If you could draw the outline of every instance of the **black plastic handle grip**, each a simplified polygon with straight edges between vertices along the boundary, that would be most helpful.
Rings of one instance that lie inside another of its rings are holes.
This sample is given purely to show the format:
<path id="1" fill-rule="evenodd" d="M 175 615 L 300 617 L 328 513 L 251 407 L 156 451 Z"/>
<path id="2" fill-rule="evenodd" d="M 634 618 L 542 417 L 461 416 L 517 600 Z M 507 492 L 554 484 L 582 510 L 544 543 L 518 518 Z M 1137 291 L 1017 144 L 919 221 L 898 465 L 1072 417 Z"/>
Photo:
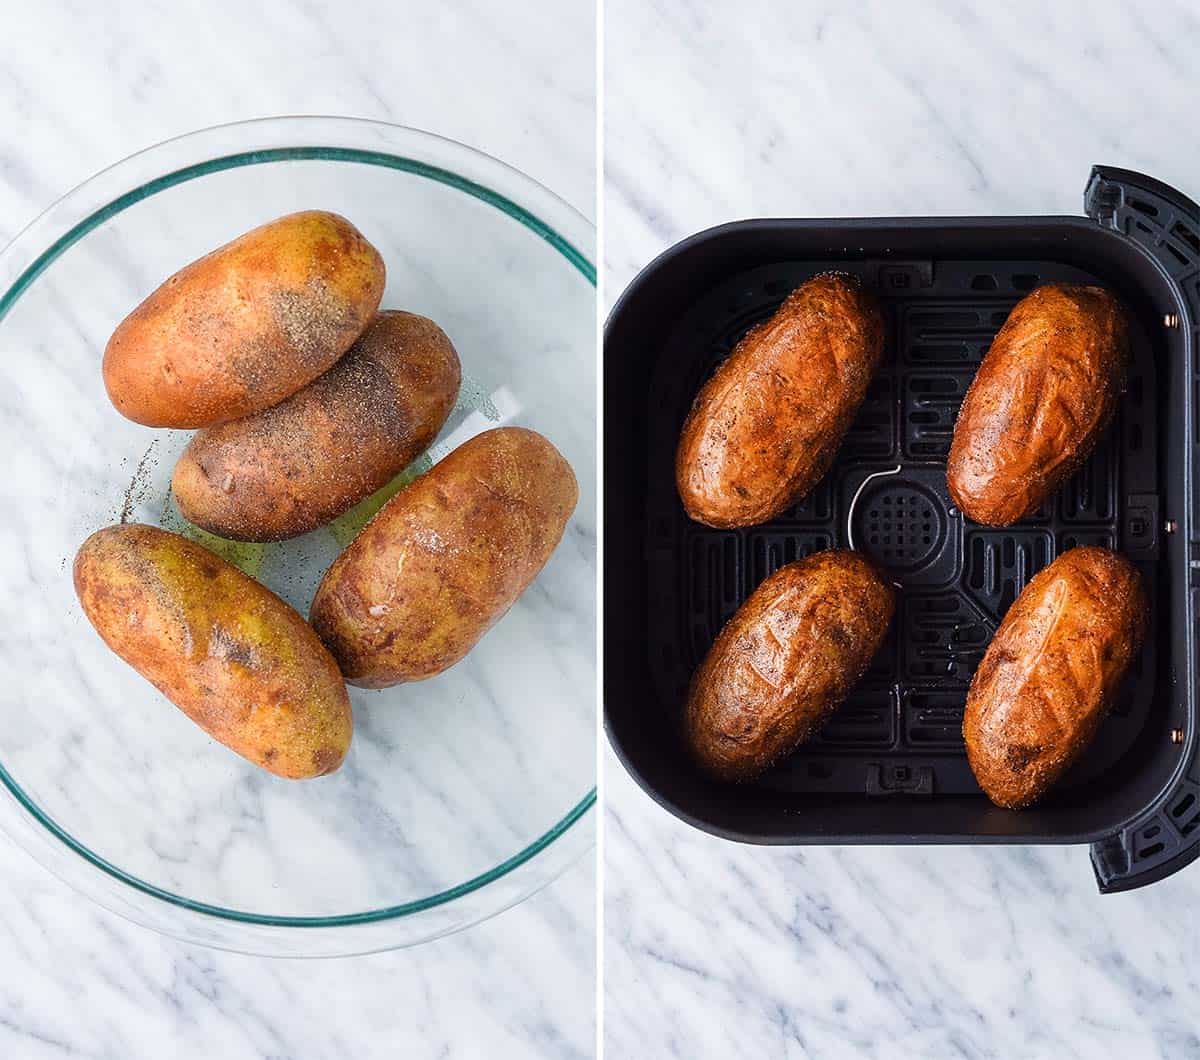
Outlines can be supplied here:
<path id="1" fill-rule="evenodd" d="M 1164 531 L 1172 575 L 1171 592 L 1184 594 L 1172 608 L 1173 671 L 1170 738 L 1180 749 L 1179 764 L 1161 796 L 1113 835 L 1091 845 L 1091 860 L 1102 893 L 1130 890 L 1153 883 L 1185 867 L 1200 854 L 1200 703 L 1197 692 L 1196 614 L 1200 607 L 1200 492 L 1195 476 L 1200 472 L 1200 437 L 1196 437 L 1197 410 L 1191 406 L 1200 394 L 1200 208 L 1193 200 L 1154 178 L 1118 167 L 1094 166 L 1085 193 L 1085 212 L 1100 224 L 1139 244 L 1169 279 L 1177 304 L 1164 310 L 1162 319 L 1173 386 L 1179 387 L 1185 413 L 1172 428 L 1180 430 L 1186 501 L 1178 512 L 1167 511 Z"/>

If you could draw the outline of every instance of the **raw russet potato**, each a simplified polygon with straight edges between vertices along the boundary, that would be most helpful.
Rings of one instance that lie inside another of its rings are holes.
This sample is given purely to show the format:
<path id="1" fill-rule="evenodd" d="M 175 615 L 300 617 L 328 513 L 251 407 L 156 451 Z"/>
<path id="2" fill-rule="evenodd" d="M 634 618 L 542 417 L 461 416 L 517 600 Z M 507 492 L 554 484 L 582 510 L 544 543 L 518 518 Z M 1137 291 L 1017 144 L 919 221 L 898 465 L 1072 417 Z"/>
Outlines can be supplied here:
<path id="1" fill-rule="evenodd" d="M 1108 549 L 1087 546 L 1070 549 L 1033 577 L 1008 610 L 974 676 L 965 707 L 963 730 L 969 763 L 981 787 L 993 802 L 1004 808 L 1024 808 L 1038 801 L 1085 749 L 1111 707 L 1120 682 L 1140 648 L 1147 620 L 1147 604 L 1140 573 L 1127 558 Z"/>
<path id="2" fill-rule="evenodd" d="M 827 472 L 864 398 L 883 351 L 883 316 L 874 298 L 850 275 L 831 273 L 815 276 L 793 291 L 771 318 L 748 333 L 701 389 L 683 426 L 676 456 L 676 486 L 688 516 L 696 521 L 717 528 L 745 527 L 766 522 L 803 498 Z"/>
<path id="3" fill-rule="evenodd" d="M 81 547 L 74 562 L 74 585 L 83 610 L 106 644 L 210 735 L 256 765 L 284 778 L 301 779 L 332 773 L 341 765 L 352 739 L 352 718 L 348 696 L 336 663 L 301 616 L 258 582 L 185 537 L 142 524 L 118 524 L 92 534 Z"/>
<path id="4" fill-rule="evenodd" d="M 829 550 L 786 565 L 764 580 L 727 622 L 691 680 L 685 711 L 685 740 L 693 758 L 706 773 L 726 781 L 746 781 L 762 773 L 816 734 L 866 671 L 885 637 L 895 609 L 895 594 L 869 561 L 853 550 Z"/>
<path id="5" fill-rule="evenodd" d="M 385 266 L 377 251 L 348 220 L 330 212 L 310 211 L 287 215 L 253 230 L 173 274 L 117 326 L 104 351 L 103 378 L 112 404 L 127 418 L 152 427 L 200 428 L 247 416 L 278 403 L 325 372 L 341 357 L 374 317 L 384 290 Z"/>
<path id="6" fill-rule="evenodd" d="M 578 498 L 578 485 L 570 465 L 548 440 L 532 430 L 505 426 L 472 437 L 391 499 L 329 568 L 313 600 L 309 620 L 352 684 L 376 688 L 432 677 L 460 661 L 530 585 L 557 546 Z"/>
<path id="7" fill-rule="evenodd" d="M 1090 454 L 1112 418 L 1124 388 L 1128 355 L 1128 326 L 1123 309 L 1111 293 L 1097 286 L 1048 284 L 1032 291 L 1015 306 L 983 359 L 957 416 L 947 467 L 947 481 L 951 499 L 968 519 L 987 525 L 1008 526 L 1029 515 L 1062 486 Z"/>
<path id="8" fill-rule="evenodd" d="M 185 518 L 220 537 L 246 541 L 275 541 L 306 533 L 330 522 L 393 479 L 431 444 L 454 406 L 461 380 L 459 359 L 447 336 L 430 320 L 407 312 L 382 311 L 350 350 L 324 375 L 267 411 L 197 432 L 175 467 L 171 488 Z"/>

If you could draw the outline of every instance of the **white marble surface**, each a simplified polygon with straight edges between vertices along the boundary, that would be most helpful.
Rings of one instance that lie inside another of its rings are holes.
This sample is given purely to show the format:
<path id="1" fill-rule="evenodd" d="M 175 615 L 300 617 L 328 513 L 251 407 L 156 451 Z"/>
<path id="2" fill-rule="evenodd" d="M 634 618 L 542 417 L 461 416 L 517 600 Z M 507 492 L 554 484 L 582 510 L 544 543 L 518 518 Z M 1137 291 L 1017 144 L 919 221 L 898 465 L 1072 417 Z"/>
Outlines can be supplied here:
<path id="1" fill-rule="evenodd" d="M 163 138 L 215 123 L 286 113 L 350 114 L 423 127 L 497 155 L 544 183 L 589 216 L 594 207 L 594 14 L 591 5 L 534 4 L 502 13 L 485 4 L 317 3 L 29 4 L 7 13 L 0 58 L 0 244 L 63 192 L 101 167 Z M 6 840 L 0 842 L 0 1049 L 0 1056 L 191 1057 L 590 1056 L 594 1039 L 594 870 L 585 863 L 524 905 L 478 928 L 420 949 L 367 958 L 306 963 L 241 957 L 177 944 L 106 914 L 58 883 Z"/>
<path id="2" fill-rule="evenodd" d="M 841 216 L 1082 212 L 1081 193 L 1092 162 L 1106 162 L 1148 172 L 1194 195 L 1200 193 L 1194 60 L 1200 45 L 1200 18 L 1193 3 L 835 3 L 695 2 L 685 5 L 609 0 L 606 7 L 606 300 L 611 303 L 640 267 L 673 241 L 715 223 L 750 216 Z M 606 771 L 605 1032 L 609 1056 L 848 1058 L 1178 1058 L 1200 1055 L 1200 868 L 1142 891 L 1100 898 L 1084 848 L 866 848 L 773 850 L 733 846 L 688 829 L 642 795 L 609 753 Z"/>

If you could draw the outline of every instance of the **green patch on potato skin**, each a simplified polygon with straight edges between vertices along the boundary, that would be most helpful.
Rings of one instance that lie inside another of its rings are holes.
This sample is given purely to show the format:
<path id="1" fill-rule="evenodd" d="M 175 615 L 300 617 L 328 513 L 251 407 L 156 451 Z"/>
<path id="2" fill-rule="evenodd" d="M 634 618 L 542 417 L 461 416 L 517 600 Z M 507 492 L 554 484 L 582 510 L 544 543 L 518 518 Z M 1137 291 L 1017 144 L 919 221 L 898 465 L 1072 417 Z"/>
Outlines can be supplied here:
<path id="1" fill-rule="evenodd" d="M 172 494 L 169 490 L 159 522 L 161 528 L 181 535 L 201 545 L 250 576 L 256 578 L 262 569 L 268 545 L 260 543 L 233 541 L 216 536 L 188 521 L 179 510 Z"/>
<path id="2" fill-rule="evenodd" d="M 73 569 L 74 586 L 84 613 L 110 649 L 143 676 L 211 736 L 255 764 L 285 778 L 304 779 L 330 773 L 340 765 L 351 743 L 353 724 L 350 705 L 338 666 L 301 615 L 253 578 L 184 536 L 143 524 L 121 523 L 96 532 L 80 547 Z"/>

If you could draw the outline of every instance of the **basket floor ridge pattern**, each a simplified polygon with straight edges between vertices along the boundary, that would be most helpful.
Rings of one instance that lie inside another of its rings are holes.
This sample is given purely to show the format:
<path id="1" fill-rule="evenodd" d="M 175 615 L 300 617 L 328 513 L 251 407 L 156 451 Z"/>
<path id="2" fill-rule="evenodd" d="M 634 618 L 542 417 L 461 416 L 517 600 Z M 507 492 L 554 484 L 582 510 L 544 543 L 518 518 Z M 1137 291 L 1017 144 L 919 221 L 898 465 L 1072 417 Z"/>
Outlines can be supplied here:
<path id="1" fill-rule="evenodd" d="M 1154 556 L 1135 549 L 1145 529 L 1128 497 L 1158 493 L 1153 365 L 1146 337 L 1135 327 L 1128 391 L 1111 428 L 1077 475 L 1033 516 L 1001 531 L 970 524 L 951 505 L 945 485 L 945 462 L 959 405 L 986 350 L 1016 301 L 1036 284 L 1049 281 L 1096 282 L 1084 272 L 1054 263 L 954 262 L 847 263 L 881 297 L 887 324 L 881 367 L 828 475 L 802 502 L 769 524 L 722 532 L 689 521 L 674 491 L 674 440 L 698 388 L 750 328 L 773 313 L 789 290 L 829 265 L 799 262 L 762 266 L 734 277 L 698 301 L 676 327 L 652 378 L 648 534 L 650 659 L 659 697 L 671 710 L 682 707 L 689 678 L 725 622 L 760 582 L 781 565 L 823 549 L 854 544 L 902 586 L 891 631 L 867 674 L 817 738 L 758 782 L 766 786 L 809 791 L 929 794 L 977 792 L 961 740 L 962 712 L 971 677 L 1005 611 L 1033 575 L 1067 548 L 1088 543 L 1126 549 L 1142 568 L 1152 592 Z M 1129 748 L 1144 723 L 1154 688 L 1154 629 L 1109 719 L 1063 785 L 1081 784 L 1110 768 Z"/>

